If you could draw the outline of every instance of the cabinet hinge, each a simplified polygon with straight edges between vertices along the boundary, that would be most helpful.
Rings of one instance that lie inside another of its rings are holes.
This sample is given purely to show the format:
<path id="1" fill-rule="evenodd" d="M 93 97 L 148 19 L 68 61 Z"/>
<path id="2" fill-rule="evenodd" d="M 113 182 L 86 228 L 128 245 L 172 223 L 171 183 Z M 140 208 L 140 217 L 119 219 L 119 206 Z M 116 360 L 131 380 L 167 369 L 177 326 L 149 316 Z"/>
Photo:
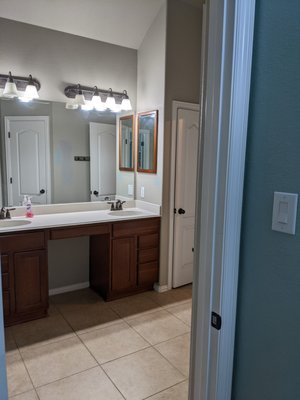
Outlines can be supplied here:
<path id="1" fill-rule="evenodd" d="M 10 140 L 11 136 L 11 133 L 9 131 L 8 133 L 8 137 Z"/>
<path id="2" fill-rule="evenodd" d="M 10 177 L 10 184 L 12 184 L 12 181 L 13 183 L 12 177 Z"/>

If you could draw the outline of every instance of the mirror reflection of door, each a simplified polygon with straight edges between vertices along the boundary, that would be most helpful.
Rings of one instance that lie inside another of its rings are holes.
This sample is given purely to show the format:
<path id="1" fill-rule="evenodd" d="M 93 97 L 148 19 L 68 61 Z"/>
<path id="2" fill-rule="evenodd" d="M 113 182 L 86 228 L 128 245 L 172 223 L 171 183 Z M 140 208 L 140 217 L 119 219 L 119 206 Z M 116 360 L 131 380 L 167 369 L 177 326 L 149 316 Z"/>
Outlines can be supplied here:
<path id="1" fill-rule="evenodd" d="M 133 115 L 129 115 L 131 116 L 120 117 L 119 134 L 119 170 L 130 171 L 134 171 L 134 134 L 133 127 L 134 129 Z"/>
<path id="2" fill-rule="evenodd" d="M 158 111 L 151 111 L 153 112 L 138 113 L 138 162 L 137 171 L 147 173 L 157 173 L 157 137 Z"/>
<path id="3" fill-rule="evenodd" d="M 116 125 L 100 123 L 90 123 L 90 197 L 91 201 L 97 201 L 114 199 L 116 192 Z"/>
<path id="4" fill-rule="evenodd" d="M 50 160 L 49 147 L 49 117 L 45 116 L 34 116 L 32 117 L 5 117 L 5 139 L 6 157 L 7 179 L 7 194 L 9 206 L 21 205 L 25 194 L 30 196 L 33 204 L 46 204 L 51 202 L 49 164 Z"/>

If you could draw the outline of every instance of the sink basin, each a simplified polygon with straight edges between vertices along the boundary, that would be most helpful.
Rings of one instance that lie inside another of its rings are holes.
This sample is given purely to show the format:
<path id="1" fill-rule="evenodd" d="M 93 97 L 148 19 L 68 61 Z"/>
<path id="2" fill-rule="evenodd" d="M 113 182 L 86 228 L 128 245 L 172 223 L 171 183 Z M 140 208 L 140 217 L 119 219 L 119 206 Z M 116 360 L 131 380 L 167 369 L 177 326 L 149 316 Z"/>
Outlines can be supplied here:
<path id="1" fill-rule="evenodd" d="M 112 211 L 108 213 L 109 215 L 116 216 L 129 216 L 142 215 L 142 212 L 137 210 L 118 210 L 116 211 Z"/>
<path id="2" fill-rule="evenodd" d="M 17 220 L 11 219 L 6 219 L 4 220 L 0 220 L 0 228 L 9 227 L 15 227 L 19 226 L 26 225 L 30 224 L 32 222 L 29 220 L 21 219 Z"/>

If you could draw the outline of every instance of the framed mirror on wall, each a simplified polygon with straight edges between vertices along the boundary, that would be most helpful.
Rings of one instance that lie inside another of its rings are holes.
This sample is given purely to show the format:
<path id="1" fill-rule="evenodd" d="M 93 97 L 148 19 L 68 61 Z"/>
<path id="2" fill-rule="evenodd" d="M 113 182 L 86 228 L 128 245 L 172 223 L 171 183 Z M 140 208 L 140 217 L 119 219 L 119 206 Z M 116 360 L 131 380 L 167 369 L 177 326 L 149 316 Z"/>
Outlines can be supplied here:
<path id="1" fill-rule="evenodd" d="M 124 171 L 134 171 L 134 141 L 135 143 L 134 136 L 134 115 L 126 116 L 120 118 L 119 127 L 119 170 Z"/>
<path id="2" fill-rule="evenodd" d="M 158 111 L 156 110 L 154 111 L 138 113 L 137 124 L 138 148 L 137 171 L 145 173 L 157 173 L 157 144 L 158 122 Z"/>

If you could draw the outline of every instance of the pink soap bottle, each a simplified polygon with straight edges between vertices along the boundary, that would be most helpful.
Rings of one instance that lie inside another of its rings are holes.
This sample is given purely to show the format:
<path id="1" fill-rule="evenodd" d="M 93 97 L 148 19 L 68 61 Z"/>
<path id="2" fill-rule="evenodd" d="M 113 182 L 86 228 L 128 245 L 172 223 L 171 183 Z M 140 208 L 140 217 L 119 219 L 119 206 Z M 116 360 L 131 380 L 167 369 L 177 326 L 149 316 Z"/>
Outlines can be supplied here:
<path id="1" fill-rule="evenodd" d="M 32 211 L 32 207 L 31 198 L 30 196 L 27 196 L 26 209 L 25 217 L 26 216 L 28 218 L 32 218 L 34 215 Z"/>

